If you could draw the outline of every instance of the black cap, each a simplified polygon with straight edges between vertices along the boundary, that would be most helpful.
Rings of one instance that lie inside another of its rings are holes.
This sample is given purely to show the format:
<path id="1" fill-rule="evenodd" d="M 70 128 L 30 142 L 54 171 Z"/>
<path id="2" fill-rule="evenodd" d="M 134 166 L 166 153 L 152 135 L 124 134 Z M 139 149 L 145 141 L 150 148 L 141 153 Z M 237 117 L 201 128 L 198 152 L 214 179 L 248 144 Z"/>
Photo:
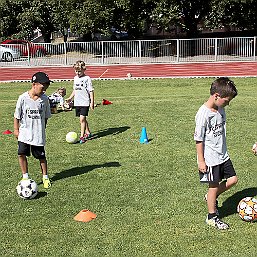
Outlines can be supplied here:
<path id="1" fill-rule="evenodd" d="M 43 83 L 47 83 L 51 84 L 49 83 L 54 81 L 51 81 L 46 73 L 42 72 L 38 72 L 36 73 L 32 76 L 32 82 L 37 82 L 43 84 Z"/>

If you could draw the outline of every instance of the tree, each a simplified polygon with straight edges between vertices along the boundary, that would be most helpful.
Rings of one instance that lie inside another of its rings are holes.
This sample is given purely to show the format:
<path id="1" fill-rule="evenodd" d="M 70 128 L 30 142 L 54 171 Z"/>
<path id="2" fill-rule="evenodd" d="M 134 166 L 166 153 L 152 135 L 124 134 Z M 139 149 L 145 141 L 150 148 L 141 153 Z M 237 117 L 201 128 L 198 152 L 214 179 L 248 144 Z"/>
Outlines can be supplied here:
<path id="1" fill-rule="evenodd" d="M 213 0 L 211 6 L 211 10 L 206 17 L 205 22 L 205 26 L 210 28 L 210 29 L 234 26 L 242 30 L 250 30 L 257 31 L 257 0 Z"/>
<path id="2" fill-rule="evenodd" d="M 31 1 L 23 0 L 23 7 L 22 11 L 17 18 L 19 23 L 18 27 L 20 30 L 19 37 L 30 39 L 32 37 L 34 29 L 39 28 L 42 32 L 45 42 L 51 42 L 51 33 L 56 29 L 53 9 L 54 1 L 41 0 L 37 0 Z"/>
<path id="3" fill-rule="evenodd" d="M 198 24 L 201 22 L 211 9 L 211 0 L 192 0 L 188 1 L 184 0 L 156 0 L 157 4 L 155 9 L 153 10 L 152 17 L 153 22 L 157 24 L 160 29 L 164 29 L 169 32 L 171 25 L 177 25 L 181 27 L 187 34 L 187 38 L 192 38 L 197 37 L 198 33 Z"/>
<path id="4" fill-rule="evenodd" d="M 113 4 L 113 0 L 86 0 L 82 2 L 75 2 L 72 10 L 69 16 L 69 22 L 71 30 L 76 32 L 82 35 L 90 34 L 94 31 L 100 29 L 104 30 L 108 30 L 112 23 L 113 16 L 113 12 L 115 7 Z"/>
<path id="5" fill-rule="evenodd" d="M 150 14 L 151 14 L 153 10 L 156 6 L 156 0 L 140 0 L 142 1 L 134 0 L 121 0 L 119 1 L 114 1 L 116 6 L 114 14 L 114 19 L 116 22 L 115 26 L 118 27 L 122 28 L 127 30 L 129 34 L 130 35 L 135 38 L 139 38 L 146 31 L 148 27 L 148 25 L 152 23 L 152 18 Z"/>
<path id="6" fill-rule="evenodd" d="M 2 0 L 0 2 L 0 37 L 3 38 L 19 32 L 18 26 L 18 22 L 16 18 L 21 11 L 22 9 L 22 1 Z"/>
<path id="7" fill-rule="evenodd" d="M 68 29 L 70 29 L 70 25 L 71 11 L 74 7 L 75 9 L 76 1 L 72 0 L 52 0 L 53 21 L 55 25 L 55 29 L 63 34 L 65 42 L 67 39 L 68 33 Z"/>

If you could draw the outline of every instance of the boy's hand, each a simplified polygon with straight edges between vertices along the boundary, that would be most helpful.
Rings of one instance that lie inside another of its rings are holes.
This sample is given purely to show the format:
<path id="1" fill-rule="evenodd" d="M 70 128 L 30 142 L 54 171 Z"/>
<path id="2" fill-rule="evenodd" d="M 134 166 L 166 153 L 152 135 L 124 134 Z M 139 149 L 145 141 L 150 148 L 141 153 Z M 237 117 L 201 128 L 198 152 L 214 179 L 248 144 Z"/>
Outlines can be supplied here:
<path id="1" fill-rule="evenodd" d="M 19 131 L 18 129 L 14 129 L 14 133 L 13 133 L 16 138 L 18 139 Z"/>
<path id="2" fill-rule="evenodd" d="M 205 162 L 203 160 L 202 162 L 198 162 L 198 170 L 203 173 L 205 173 L 207 171 L 207 167 Z"/>

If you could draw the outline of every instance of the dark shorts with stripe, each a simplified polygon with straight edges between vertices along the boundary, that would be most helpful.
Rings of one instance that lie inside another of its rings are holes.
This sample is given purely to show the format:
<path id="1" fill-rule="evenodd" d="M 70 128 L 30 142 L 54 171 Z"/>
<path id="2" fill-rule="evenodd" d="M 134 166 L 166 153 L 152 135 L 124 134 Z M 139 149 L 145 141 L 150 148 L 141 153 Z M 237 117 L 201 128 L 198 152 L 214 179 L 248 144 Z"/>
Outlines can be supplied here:
<path id="1" fill-rule="evenodd" d="M 89 106 L 76 106 L 75 109 L 76 117 L 82 116 L 86 116 L 84 117 L 88 116 L 89 110 Z"/>
<path id="2" fill-rule="evenodd" d="M 23 142 L 18 141 L 18 155 L 21 155 L 30 156 L 32 152 L 32 155 L 37 159 L 44 159 L 46 158 L 44 146 L 36 146 L 27 144 Z"/>
<path id="3" fill-rule="evenodd" d="M 215 166 L 211 166 L 207 167 L 207 172 L 205 173 L 203 173 L 199 171 L 200 181 L 200 182 L 205 183 L 218 183 L 225 179 L 225 180 L 231 177 L 236 176 L 236 172 L 235 171 L 232 163 L 230 159 L 223 163 Z M 205 175 L 206 179 L 202 180 Z"/>

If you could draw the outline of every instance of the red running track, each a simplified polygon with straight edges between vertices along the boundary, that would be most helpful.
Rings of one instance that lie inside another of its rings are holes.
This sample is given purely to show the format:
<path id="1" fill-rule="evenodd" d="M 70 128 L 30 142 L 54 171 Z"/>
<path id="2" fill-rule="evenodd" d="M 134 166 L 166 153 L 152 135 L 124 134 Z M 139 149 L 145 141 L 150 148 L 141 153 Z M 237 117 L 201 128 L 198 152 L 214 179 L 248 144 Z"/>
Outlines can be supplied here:
<path id="1" fill-rule="evenodd" d="M 223 76 L 234 77 L 257 77 L 257 62 L 222 62 L 220 63 L 198 63 L 164 64 L 124 65 L 114 65 L 104 66 L 100 65 L 96 66 L 87 66 L 87 74 L 93 79 L 127 79 L 129 72 L 132 76 L 132 78 L 169 78 L 204 77 L 219 77 Z M 65 80 L 72 80 L 74 77 L 74 71 L 72 67 L 64 67 L 60 66 L 58 67 L 16 67 L 0 68 L 0 82 L 21 81 L 30 81 L 33 74 L 38 71 L 46 72 L 52 80 L 60 81 Z"/>

